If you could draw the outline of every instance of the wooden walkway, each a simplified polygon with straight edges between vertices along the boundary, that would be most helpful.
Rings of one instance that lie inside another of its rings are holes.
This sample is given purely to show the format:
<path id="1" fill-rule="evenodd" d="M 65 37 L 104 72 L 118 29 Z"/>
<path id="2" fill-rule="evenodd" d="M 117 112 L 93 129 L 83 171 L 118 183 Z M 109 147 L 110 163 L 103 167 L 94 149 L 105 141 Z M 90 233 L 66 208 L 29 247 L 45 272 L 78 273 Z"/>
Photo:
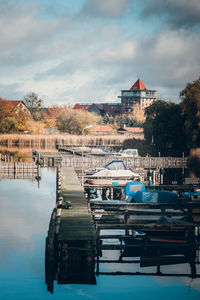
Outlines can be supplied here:
<path id="1" fill-rule="evenodd" d="M 94 157 L 90 156 L 90 157 L 85 156 L 83 157 L 74 155 L 70 155 L 66 153 L 56 152 L 49 153 L 41 152 L 37 152 L 36 157 L 39 163 L 43 166 L 52 166 L 56 167 L 60 164 L 67 167 L 83 167 L 85 169 L 93 167 L 101 167 L 113 160 L 123 160 L 125 164 L 129 168 L 145 168 L 149 169 L 158 168 L 187 168 L 188 164 L 188 157 L 118 157 L 114 156 L 98 157 Z"/>
<path id="2" fill-rule="evenodd" d="M 96 233 L 93 220 L 89 211 L 87 202 L 84 195 L 84 191 L 73 168 L 71 167 L 62 167 L 60 171 L 61 175 L 61 188 L 63 200 L 63 207 L 71 205 L 69 209 L 64 208 L 61 209 L 60 222 L 60 227 L 59 231 L 58 240 L 72 241 L 77 240 L 89 241 L 95 244 L 96 242 Z"/>

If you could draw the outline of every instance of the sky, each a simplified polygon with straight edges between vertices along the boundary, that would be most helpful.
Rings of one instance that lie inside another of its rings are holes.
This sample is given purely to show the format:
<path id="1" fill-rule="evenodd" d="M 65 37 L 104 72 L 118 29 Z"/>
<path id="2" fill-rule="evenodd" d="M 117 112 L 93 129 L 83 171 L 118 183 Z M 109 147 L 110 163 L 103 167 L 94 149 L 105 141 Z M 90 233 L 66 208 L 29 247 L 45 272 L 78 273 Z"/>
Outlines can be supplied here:
<path id="1" fill-rule="evenodd" d="M 11 100 L 23 100 L 24 96 L 32 92 L 36 93 L 44 102 L 44 106 L 63 105 L 73 105 L 77 103 L 110 102 L 121 102 L 118 97 L 123 89 L 130 89 L 139 76 L 147 88 L 157 90 L 157 97 L 164 100 L 178 102 L 180 101 L 179 94 L 188 82 L 192 82 L 198 79 L 200 74 L 200 0 L 194 0 L 64 0 L 0 0 L 0 97 Z"/>

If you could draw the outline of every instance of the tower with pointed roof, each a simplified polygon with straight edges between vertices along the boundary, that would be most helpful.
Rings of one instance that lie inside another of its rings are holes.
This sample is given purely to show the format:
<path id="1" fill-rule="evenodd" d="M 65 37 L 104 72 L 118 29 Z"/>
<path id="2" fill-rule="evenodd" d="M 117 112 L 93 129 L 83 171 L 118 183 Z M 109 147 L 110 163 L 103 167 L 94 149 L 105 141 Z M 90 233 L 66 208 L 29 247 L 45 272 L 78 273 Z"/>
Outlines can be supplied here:
<path id="1" fill-rule="evenodd" d="M 136 103 L 139 103 L 141 109 L 144 109 L 152 104 L 156 99 L 156 90 L 150 90 L 146 88 L 142 81 L 138 78 L 137 80 L 132 86 L 129 90 L 122 90 L 121 92 L 121 96 L 118 97 L 121 98 L 121 109 L 122 113 L 130 113 L 133 109 L 133 108 Z"/>

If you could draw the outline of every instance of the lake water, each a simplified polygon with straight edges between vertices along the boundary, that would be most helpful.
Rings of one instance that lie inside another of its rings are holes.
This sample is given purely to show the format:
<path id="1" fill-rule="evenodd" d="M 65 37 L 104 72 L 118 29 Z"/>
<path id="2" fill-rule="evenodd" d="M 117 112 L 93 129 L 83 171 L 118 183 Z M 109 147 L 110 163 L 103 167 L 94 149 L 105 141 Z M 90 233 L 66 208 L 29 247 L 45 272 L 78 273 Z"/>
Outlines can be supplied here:
<path id="1" fill-rule="evenodd" d="M 59 285 L 55 282 L 53 295 L 48 292 L 45 282 L 45 270 L 44 266 L 45 256 L 45 239 L 47 235 L 49 222 L 52 210 L 55 207 L 56 169 L 41 168 L 41 179 L 39 188 L 37 181 L 21 179 L 12 180 L 4 179 L 0 180 L 0 300 L 9 299 L 62 299 L 104 299 L 149 299 L 159 299 L 166 300 L 171 299 L 192 300 L 200 299 L 200 279 L 192 279 L 188 277 L 129 276 L 112 276 L 100 275 L 96 277 L 97 285 L 83 285 L 77 284 Z M 130 272 L 134 272 L 138 271 L 138 267 L 131 264 L 124 264 L 122 265 L 113 263 L 111 264 L 103 264 L 100 269 L 101 272 L 113 272 L 117 271 Z M 169 273 L 190 273 L 190 269 L 188 265 L 175 266 L 165 267 Z M 108 251 L 107 256 L 111 259 L 115 259 L 115 255 L 112 251 Z M 150 273 L 154 268 L 146 268 Z"/>

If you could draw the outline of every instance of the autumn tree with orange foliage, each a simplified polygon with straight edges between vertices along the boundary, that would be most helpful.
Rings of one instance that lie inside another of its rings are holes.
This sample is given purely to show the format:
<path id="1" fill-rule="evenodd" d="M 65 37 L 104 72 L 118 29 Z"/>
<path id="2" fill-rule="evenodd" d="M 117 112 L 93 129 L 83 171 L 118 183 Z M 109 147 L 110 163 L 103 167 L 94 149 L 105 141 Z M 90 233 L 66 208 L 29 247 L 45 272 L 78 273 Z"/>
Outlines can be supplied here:
<path id="1" fill-rule="evenodd" d="M 15 113 L 15 117 L 17 121 L 18 125 L 18 130 L 21 131 L 25 131 L 29 130 L 29 128 L 27 124 L 27 122 L 32 120 L 32 119 L 31 115 L 28 115 L 24 110 L 20 109 L 17 109 L 19 110 Z"/>
<path id="2" fill-rule="evenodd" d="M 31 119 L 31 115 L 30 117 L 24 110 L 19 107 L 15 112 L 13 109 L 13 107 L 10 102 L 2 98 L 0 98 L 0 132 L 5 133 L 11 133 L 21 131 L 23 131 L 27 129 L 26 123 L 27 125 L 27 121 Z"/>
<path id="3" fill-rule="evenodd" d="M 130 113 L 130 117 L 132 117 L 136 123 L 141 124 L 143 124 L 145 121 L 145 112 L 141 107 L 139 103 L 138 103 L 134 104 L 134 106 L 132 112 Z"/>
<path id="4" fill-rule="evenodd" d="M 0 97 L 0 122 L 6 117 L 10 115 L 11 113 L 11 108 L 8 104 L 6 100 Z"/>
<path id="5" fill-rule="evenodd" d="M 64 108 L 58 118 L 57 123 L 57 127 L 60 131 L 69 133 L 70 134 L 76 134 L 81 135 L 82 133 L 83 128 L 91 124 L 94 125 L 98 123 L 100 118 L 97 116 L 87 111 L 81 111 L 75 110 L 71 108 Z"/>
<path id="6" fill-rule="evenodd" d="M 43 119 L 46 127 L 49 128 L 53 129 L 57 129 L 57 120 L 62 112 L 64 108 L 56 106 L 54 106 L 49 108 L 44 112 L 43 117 Z"/>
<path id="7" fill-rule="evenodd" d="M 1 98 L 0 99 L 0 132 L 5 133 L 14 132 L 18 131 L 17 121 L 12 111 L 11 105 L 9 105 L 9 104 L 5 99 Z"/>

